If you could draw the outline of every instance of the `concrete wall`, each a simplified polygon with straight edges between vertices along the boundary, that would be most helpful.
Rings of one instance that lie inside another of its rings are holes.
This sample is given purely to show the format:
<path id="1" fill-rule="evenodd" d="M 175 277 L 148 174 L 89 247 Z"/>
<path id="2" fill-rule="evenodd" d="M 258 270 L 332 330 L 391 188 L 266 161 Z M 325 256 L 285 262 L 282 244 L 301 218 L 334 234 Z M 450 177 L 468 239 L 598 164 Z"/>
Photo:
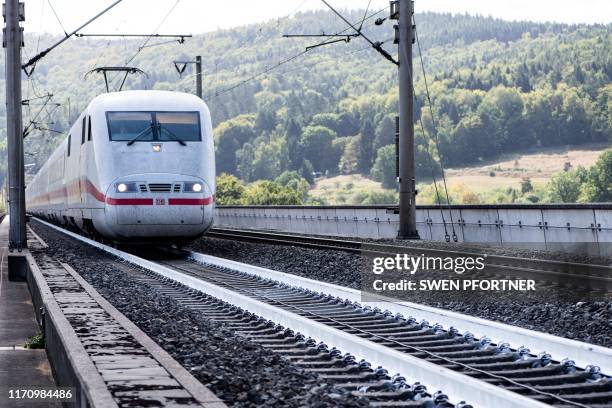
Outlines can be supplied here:
<path id="1" fill-rule="evenodd" d="M 612 256 L 612 204 L 552 205 L 489 205 L 440 207 L 426 206 L 417 208 L 417 222 L 420 235 L 423 240 L 445 241 L 447 234 L 452 241 L 454 232 L 459 242 L 488 244 L 512 247 L 554 250 L 595 255 Z M 216 209 L 216 226 L 335 236 L 370 238 L 394 238 L 397 233 L 399 218 L 397 208 L 381 206 L 270 206 L 221 206 Z"/>

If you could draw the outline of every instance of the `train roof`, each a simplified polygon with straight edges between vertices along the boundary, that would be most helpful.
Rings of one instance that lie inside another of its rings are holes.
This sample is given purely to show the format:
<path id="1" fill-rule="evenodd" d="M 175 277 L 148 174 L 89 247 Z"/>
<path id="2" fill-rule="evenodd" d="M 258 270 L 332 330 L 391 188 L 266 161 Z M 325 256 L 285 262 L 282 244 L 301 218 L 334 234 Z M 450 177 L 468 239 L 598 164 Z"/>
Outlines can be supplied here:
<path id="1" fill-rule="evenodd" d="M 94 98 L 89 105 L 89 109 L 94 110 L 110 111 L 117 110 L 137 110 L 141 111 L 152 110 L 199 110 L 203 109 L 207 110 L 206 104 L 199 98 L 192 94 L 171 91 L 151 90 L 134 90 L 108 93 L 102 94 Z"/>

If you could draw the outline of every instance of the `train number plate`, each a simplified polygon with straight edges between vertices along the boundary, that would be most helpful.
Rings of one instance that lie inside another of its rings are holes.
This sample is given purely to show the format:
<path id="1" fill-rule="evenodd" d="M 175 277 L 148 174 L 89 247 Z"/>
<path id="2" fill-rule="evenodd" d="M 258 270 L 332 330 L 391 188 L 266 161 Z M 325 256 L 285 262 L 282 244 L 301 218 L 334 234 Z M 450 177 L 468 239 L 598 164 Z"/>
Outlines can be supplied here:
<path id="1" fill-rule="evenodd" d="M 166 205 L 166 199 L 162 198 L 156 198 L 155 201 L 155 205 L 161 206 Z"/>

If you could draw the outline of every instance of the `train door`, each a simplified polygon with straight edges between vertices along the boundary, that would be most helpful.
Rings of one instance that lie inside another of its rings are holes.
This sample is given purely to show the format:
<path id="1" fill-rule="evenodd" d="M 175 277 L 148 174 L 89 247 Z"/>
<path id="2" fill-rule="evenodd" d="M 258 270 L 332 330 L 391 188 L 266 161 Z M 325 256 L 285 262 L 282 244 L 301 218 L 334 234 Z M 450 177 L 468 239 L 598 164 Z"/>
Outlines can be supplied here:
<path id="1" fill-rule="evenodd" d="M 90 119 L 88 115 L 84 113 L 81 123 L 81 134 L 79 152 L 79 159 L 76 178 L 78 178 L 78 183 L 80 187 L 80 216 L 78 222 L 80 228 L 83 228 L 83 218 L 91 219 L 91 210 L 87 210 L 91 208 L 87 185 L 87 170 L 89 155 L 91 137 L 87 134 L 90 127 L 89 123 Z"/>
<path id="2" fill-rule="evenodd" d="M 63 224 L 68 225 L 68 220 L 71 215 L 71 211 L 74 191 L 74 185 L 72 177 L 73 171 L 73 164 L 75 155 L 78 154 L 75 150 L 74 135 L 72 128 L 67 139 L 65 156 L 63 177 L 61 181 L 61 194 L 58 193 L 57 201 L 58 207 L 59 219 Z"/>
<path id="3" fill-rule="evenodd" d="M 87 163 L 87 153 L 88 149 L 87 140 L 87 126 L 88 116 L 84 113 L 81 123 L 81 138 L 79 159 L 78 168 L 78 175 L 80 188 L 81 206 L 83 208 L 88 207 L 88 198 L 86 185 Z"/>

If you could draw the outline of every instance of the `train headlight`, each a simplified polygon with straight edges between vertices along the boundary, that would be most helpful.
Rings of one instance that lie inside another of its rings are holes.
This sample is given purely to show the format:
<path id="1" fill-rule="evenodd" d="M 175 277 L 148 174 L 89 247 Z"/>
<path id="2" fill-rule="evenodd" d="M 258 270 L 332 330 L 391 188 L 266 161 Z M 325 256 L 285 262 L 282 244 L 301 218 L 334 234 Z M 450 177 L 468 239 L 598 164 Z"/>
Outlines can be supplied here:
<path id="1" fill-rule="evenodd" d="M 137 183 L 118 183 L 116 186 L 117 192 L 122 193 L 126 193 L 135 192 L 137 191 L 136 184 Z"/>
<path id="2" fill-rule="evenodd" d="M 187 182 L 189 183 L 184 183 L 184 190 L 182 191 L 186 192 L 199 193 L 203 191 L 203 186 L 201 183 L 195 182 Z"/>

